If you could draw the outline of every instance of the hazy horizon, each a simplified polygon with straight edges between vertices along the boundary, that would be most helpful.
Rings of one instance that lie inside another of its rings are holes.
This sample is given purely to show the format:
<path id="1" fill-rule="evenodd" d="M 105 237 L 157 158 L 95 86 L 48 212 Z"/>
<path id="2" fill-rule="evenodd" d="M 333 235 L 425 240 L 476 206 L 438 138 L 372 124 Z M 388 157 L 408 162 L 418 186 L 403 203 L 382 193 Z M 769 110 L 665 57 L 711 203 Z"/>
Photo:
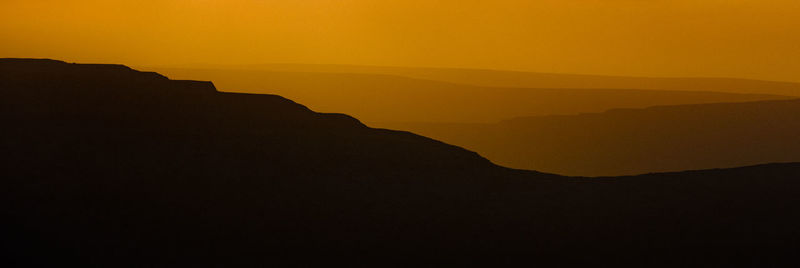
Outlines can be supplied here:
<path id="1" fill-rule="evenodd" d="M 509 70 L 528 72 L 647 77 L 718 77 L 800 82 L 800 50 L 794 45 L 800 43 L 800 22 L 794 18 L 800 11 L 800 2 L 787 0 L 758 1 L 752 0 L 722 1 L 632 1 L 628 0 L 534 1 L 507 0 L 487 2 L 479 1 L 368 1 L 362 0 L 264 1 L 242 0 L 222 1 L 202 0 L 100 1 L 80 0 L 6 0 L 0 4 L 0 57 L 49 58 L 88 63 L 121 63 L 134 66 L 151 66 L 204 63 L 209 64 L 332 64 Z"/>
<path id="2" fill-rule="evenodd" d="M 636 75 L 614 74 L 581 73 L 569 72 L 547 72 L 530 70 L 494 68 L 470 67 L 436 66 L 418 66 L 382 64 L 359 64 L 337 63 L 299 63 L 277 62 L 229 64 L 217 63 L 203 63 L 199 62 L 189 63 L 160 64 L 144 65 L 132 65 L 120 63 L 88 62 L 74 62 L 81 64 L 122 64 L 138 70 L 161 69 L 211 70 L 261 70 L 265 67 L 294 66 L 300 67 L 304 66 L 325 67 L 364 67 L 414 69 L 455 70 L 485 71 L 511 73 L 556 75 L 573 76 L 606 77 L 645 78 L 687 78 L 691 79 L 698 78 L 720 79 L 749 80 L 791 83 L 795 84 L 800 83 L 800 79 L 794 81 L 786 80 L 766 79 L 739 77 L 692 75 L 678 75 L 674 76 L 666 75 Z M 39 58 L 42 59 L 50 59 L 48 58 Z"/>

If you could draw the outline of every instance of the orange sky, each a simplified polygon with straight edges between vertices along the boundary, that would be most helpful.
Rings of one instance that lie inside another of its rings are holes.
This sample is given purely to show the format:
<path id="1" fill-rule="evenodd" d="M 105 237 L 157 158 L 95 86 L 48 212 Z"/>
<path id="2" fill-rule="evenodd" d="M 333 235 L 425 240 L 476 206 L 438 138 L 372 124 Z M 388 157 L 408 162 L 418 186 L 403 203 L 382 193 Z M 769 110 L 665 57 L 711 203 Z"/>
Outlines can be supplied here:
<path id="1" fill-rule="evenodd" d="M 287 63 L 327 63 L 508 69 L 547 72 L 653 76 L 718 76 L 800 81 L 800 0 L 790 0 L 120 0 L 0 0 L 0 57 L 43 57 L 82 62 L 111 62 L 131 65 Z"/>

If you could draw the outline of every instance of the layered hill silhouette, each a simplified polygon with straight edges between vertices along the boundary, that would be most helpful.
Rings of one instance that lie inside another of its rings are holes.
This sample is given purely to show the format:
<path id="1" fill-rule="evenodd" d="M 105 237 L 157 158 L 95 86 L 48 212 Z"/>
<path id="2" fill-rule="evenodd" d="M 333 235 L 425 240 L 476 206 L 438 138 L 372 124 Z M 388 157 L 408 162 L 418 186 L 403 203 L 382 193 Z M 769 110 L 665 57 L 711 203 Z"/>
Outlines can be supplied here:
<path id="1" fill-rule="evenodd" d="M 615 109 L 607 112 L 564 116 L 550 116 L 519 118 L 491 124 L 384 123 L 376 126 L 408 130 L 473 150 L 504 166 L 570 175 L 591 176 L 627 175 L 657 172 L 733 167 L 774 162 L 787 162 L 800 161 L 800 121 L 796 117 L 800 112 L 800 100 L 781 100 L 740 103 L 726 103 L 651 107 L 643 109 Z"/>
<path id="2" fill-rule="evenodd" d="M 3 158 L 0 162 L 0 204 L 3 260 L 5 266 L 82 264 L 96 266 L 261 266 L 276 264 L 299 266 L 314 262 L 364 264 L 373 257 L 386 264 L 437 260 L 470 262 L 488 257 L 496 264 L 513 255 L 527 262 L 588 263 L 695 264 L 700 261 L 763 264 L 793 255 L 798 240 L 800 164 L 773 164 L 741 168 L 598 179 L 572 178 L 500 167 L 472 152 L 411 133 L 369 128 L 347 115 L 317 113 L 279 96 L 217 92 L 211 82 L 175 81 L 154 73 L 139 72 L 120 65 L 81 65 L 48 60 L 1 59 L 0 64 L 0 106 L 4 130 L 0 134 Z"/>
<path id="3" fill-rule="evenodd" d="M 376 66 L 308 64 L 263 64 L 259 65 L 220 66 L 209 65 L 179 66 L 172 68 L 195 69 L 238 70 L 290 72 L 338 73 L 389 75 L 486 87 L 539 88 L 598 89 L 634 89 L 655 90 L 706 91 L 736 93 L 769 94 L 793 96 L 800 96 L 800 83 L 729 78 L 682 77 L 636 77 L 566 74 L 542 73 L 513 71 L 478 69 L 398 67 Z M 170 68 L 161 68 L 168 72 Z"/>
<path id="4" fill-rule="evenodd" d="M 277 65 L 286 67 L 262 70 L 178 69 L 154 69 L 171 77 L 210 80 L 223 91 L 278 94 L 309 106 L 314 110 L 344 112 L 367 122 L 443 122 L 482 123 L 495 122 L 515 117 L 600 112 L 615 108 L 641 108 L 658 105 L 666 105 L 769 100 L 791 98 L 773 93 L 792 93 L 783 89 L 795 84 L 750 81 L 758 94 L 742 94 L 711 91 L 725 91 L 728 84 L 737 85 L 734 80 L 723 80 L 716 84 L 703 79 L 698 79 L 681 82 L 665 79 L 668 83 L 656 83 L 646 79 L 635 83 L 603 83 L 601 78 L 588 77 L 556 76 L 560 82 L 586 81 L 582 84 L 559 83 L 526 83 L 526 80 L 505 72 L 483 72 L 466 70 L 379 68 L 338 66 L 292 65 Z M 486 83 L 470 84 L 468 80 L 449 79 L 450 75 L 467 78 L 489 78 L 499 81 L 522 81 L 517 86 Z M 665 85 L 659 90 L 649 90 L 657 87 L 652 85 Z"/>

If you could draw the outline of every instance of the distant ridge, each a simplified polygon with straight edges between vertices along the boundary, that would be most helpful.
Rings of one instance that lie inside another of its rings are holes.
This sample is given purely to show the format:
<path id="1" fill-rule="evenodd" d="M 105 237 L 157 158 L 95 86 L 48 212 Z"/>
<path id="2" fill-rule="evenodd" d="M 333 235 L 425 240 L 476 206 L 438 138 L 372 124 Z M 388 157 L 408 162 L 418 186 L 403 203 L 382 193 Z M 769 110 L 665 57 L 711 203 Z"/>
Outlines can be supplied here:
<path id="1" fill-rule="evenodd" d="M 800 113 L 800 99 L 734 103 L 723 103 L 659 106 L 640 109 L 615 109 L 600 113 L 589 113 L 574 115 L 560 115 L 516 118 L 493 124 L 419 123 L 374 123 L 375 126 L 408 130 L 464 147 L 478 152 L 499 164 L 515 168 L 540 170 L 553 173 L 578 176 L 607 176 L 640 174 L 644 173 L 732 167 L 774 162 L 800 162 L 800 121 L 794 117 Z"/>
<path id="2" fill-rule="evenodd" d="M 644 77 L 545 73 L 481 69 L 439 68 L 398 67 L 318 64 L 263 64 L 259 65 L 205 65 L 172 67 L 186 69 L 249 70 L 295 72 L 348 73 L 395 75 L 416 78 L 489 87 L 538 88 L 600 89 L 632 89 L 665 90 L 711 91 L 734 93 L 786 95 L 790 96 L 800 96 L 800 83 L 749 79 L 705 77 Z M 170 67 L 154 68 L 157 69 L 170 69 Z"/>
<path id="3" fill-rule="evenodd" d="M 741 102 L 792 98 L 787 96 L 764 94 L 749 94 L 714 92 L 709 88 L 702 91 L 682 90 L 657 90 L 614 88 L 547 88 L 491 87 L 454 83 L 393 74 L 375 73 L 320 72 L 304 69 L 279 71 L 263 70 L 206 70 L 184 69 L 154 69 L 173 78 L 212 80 L 222 91 L 276 94 L 301 102 L 318 111 L 347 113 L 367 122 L 448 122 L 481 123 L 495 122 L 515 117 L 560 114 L 572 114 L 603 111 L 615 108 L 640 108 L 657 105 L 689 104 L 723 102 Z"/>

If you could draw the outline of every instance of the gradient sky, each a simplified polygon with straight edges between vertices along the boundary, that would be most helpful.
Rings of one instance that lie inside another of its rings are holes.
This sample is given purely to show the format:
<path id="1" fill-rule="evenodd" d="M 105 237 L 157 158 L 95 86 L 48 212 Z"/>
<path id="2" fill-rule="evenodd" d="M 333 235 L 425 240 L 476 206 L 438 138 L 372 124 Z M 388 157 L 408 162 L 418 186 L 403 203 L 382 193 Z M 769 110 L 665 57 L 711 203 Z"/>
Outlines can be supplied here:
<path id="1" fill-rule="evenodd" d="M 650 76 L 715 76 L 800 81 L 800 1 L 796 0 L 244 0 L 0 0 L 0 57 L 42 57 L 81 62 L 103 62 L 133 65 L 297 63 L 319 63 L 507 69 L 546 72 Z"/>

